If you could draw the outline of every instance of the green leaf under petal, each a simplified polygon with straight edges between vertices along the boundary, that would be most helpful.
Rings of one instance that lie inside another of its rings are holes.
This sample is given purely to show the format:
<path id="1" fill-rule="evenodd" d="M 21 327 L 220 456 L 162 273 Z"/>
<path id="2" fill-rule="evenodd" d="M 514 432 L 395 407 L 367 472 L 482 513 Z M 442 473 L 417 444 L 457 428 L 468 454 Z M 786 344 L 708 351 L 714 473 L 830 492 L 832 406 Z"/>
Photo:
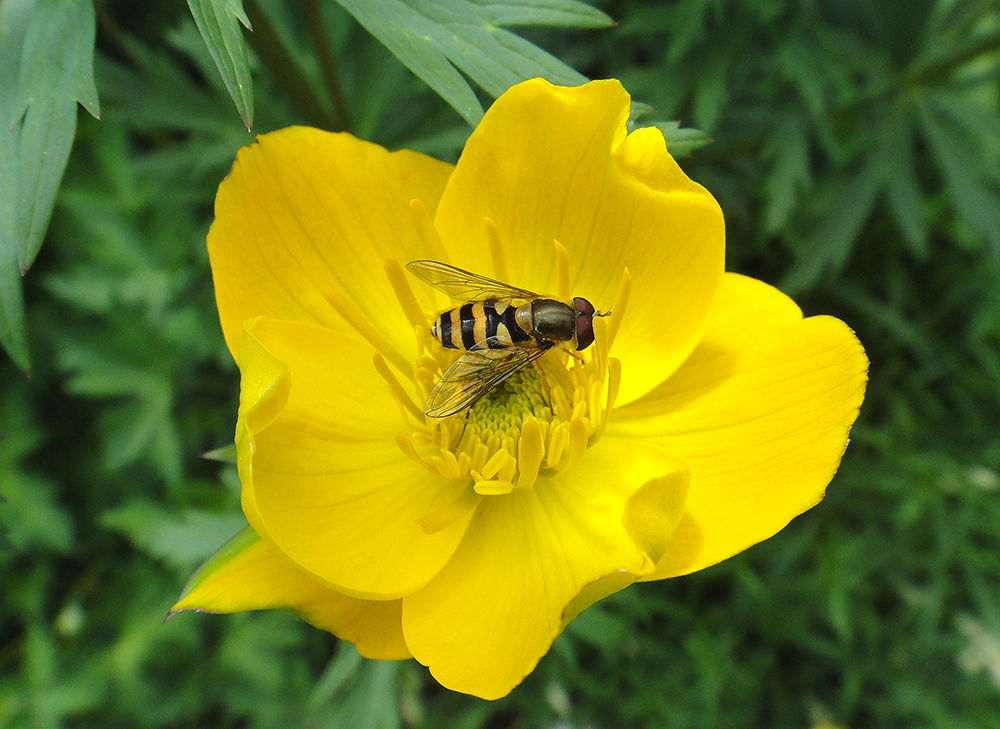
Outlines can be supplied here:
<path id="1" fill-rule="evenodd" d="M 710 144 L 712 140 L 707 133 L 698 129 L 680 127 L 680 121 L 668 121 L 666 122 L 653 122 L 652 125 L 659 129 L 663 135 L 668 150 L 674 158 L 687 157 L 694 151 Z"/>
<path id="2" fill-rule="evenodd" d="M 31 265 L 41 245 L 75 133 L 77 100 L 96 118 L 100 115 L 92 68 L 95 26 L 93 4 L 84 0 L 13 0 L 0 5 L 0 120 L 9 134 L 0 134 L 0 218 L 5 222 L 0 227 L 0 341 L 23 370 L 30 366 L 19 277 Z"/>
<path id="3" fill-rule="evenodd" d="M 188 0 L 188 4 L 200 32 L 247 129 L 251 128 L 253 121 L 253 91 L 247 50 L 240 25 L 250 29 L 251 25 L 242 7 L 242 0 Z"/>
<path id="4" fill-rule="evenodd" d="M 588 27 L 610 24 L 610 20 L 596 11 L 584 12 L 582 3 L 551 0 L 541 8 L 529 7 L 519 2 L 493 3 L 467 0 L 338 0 L 362 25 L 392 51 L 406 66 L 435 90 L 472 125 L 477 124 L 483 113 L 479 100 L 462 73 L 468 76 L 495 98 L 519 81 L 540 77 L 561 85 L 580 85 L 588 79 L 533 44 L 504 29 L 499 25 L 542 24 Z"/>

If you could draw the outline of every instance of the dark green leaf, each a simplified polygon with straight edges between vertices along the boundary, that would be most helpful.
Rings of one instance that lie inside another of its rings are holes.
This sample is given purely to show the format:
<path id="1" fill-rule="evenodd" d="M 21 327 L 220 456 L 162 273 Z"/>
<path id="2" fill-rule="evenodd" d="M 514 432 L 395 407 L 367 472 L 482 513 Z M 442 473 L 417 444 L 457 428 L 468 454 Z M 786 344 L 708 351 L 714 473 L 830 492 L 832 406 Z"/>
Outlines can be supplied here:
<path id="1" fill-rule="evenodd" d="M 861 229 L 869 217 L 876 201 L 880 187 L 878 166 L 873 162 L 868 164 L 852 177 L 839 181 L 828 192 L 827 203 L 822 210 L 822 217 L 816 224 L 799 256 L 799 260 L 786 277 L 781 286 L 782 290 L 793 294 L 806 289 L 815 284 L 824 274 L 839 273 L 849 258 Z"/>
<path id="2" fill-rule="evenodd" d="M 996 120 L 993 126 L 994 134 L 987 138 L 980 136 L 963 124 L 953 105 L 973 102 L 949 95 L 940 99 L 932 93 L 923 98 L 918 106 L 922 128 L 942 169 L 955 205 L 964 221 L 988 241 L 996 254 L 1000 253 L 1000 189 L 988 150 L 996 144 L 996 139 L 1000 137 L 1000 120 Z"/>
<path id="3" fill-rule="evenodd" d="M 772 234 L 780 231 L 787 223 L 792 212 L 795 208 L 800 194 L 810 181 L 809 156 L 809 144 L 805 116 L 797 109 L 782 114 L 769 143 L 768 152 L 774 161 L 764 187 L 768 198 L 764 219 L 765 230 Z"/>
<path id="4" fill-rule="evenodd" d="M 493 4 L 482 6 L 470 0 L 338 0 L 363 26 L 391 50 L 402 62 L 436 91 L 472 125 L 477 124 L 483 113 L 479 100 L 459 70 L 465 73 L 495 98 L 518 82 L 535 77 L 543 77 L 554 83 L 572 85 L 584 83 L 587 79 L 535 45 L 504 29 L 493 19 L 499 12 Z M 504 24 L 516 24 L 521 17 L 525 23 L 539 23 L 541 15 L 526 8 L 521 14 L 516 3 L 501 5 Z"/>
<path id="5" fill-rule="evenodd" d="M 0 123 L 11 133 L 0 135 L 0 214 L 5 223 L 0 230 L 0 341 L 22 369 L 27 369 L 29 361 L 18 272 L 25 272 L 33 261 L 41 245 L 75 133 L 77 100 L 96 118 L 100 112 L 92 71 L 94 35 L 94 9 L 88 0 L 15 0 L 0 3 Z"/>
<path id="6" fill-rule="evenodd" d="M 896 112 L 886 118 L 878 131 L 875 151 L 884 181 L 886 197 L 906 240 L 915 255 L 922 257 L 928 255 L 928 235 L 927 216 L 924 210 L 915 167 L 912 134 L 908 119 Z"/>
<path id="7" fill-rule="evenodd" d="M 242 7 L 242 0 L 188 0 L 188 5 L 213 59 L 247 129 L 251 128 L 253 121 L 253 93 L 247 49 L 240 25 L 250 29 L 251 25 Z"/>

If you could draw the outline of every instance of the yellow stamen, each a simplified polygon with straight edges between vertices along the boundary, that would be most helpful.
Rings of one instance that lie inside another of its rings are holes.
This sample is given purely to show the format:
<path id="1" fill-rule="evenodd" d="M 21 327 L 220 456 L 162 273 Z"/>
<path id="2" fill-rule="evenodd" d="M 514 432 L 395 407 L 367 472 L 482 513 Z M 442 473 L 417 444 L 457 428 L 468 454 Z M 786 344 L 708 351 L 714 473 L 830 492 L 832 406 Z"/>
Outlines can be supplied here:
<path id="1" fill-rule="evenodd" d="M 401 372 L 408 377 L 413 378 L 413 364 L 397 350 L 371 323 L 364 314 L 350 299 L 338 292 L 329 289 L 324 291 L 324 298 L 357 333 L 367 341 L 397 368 Z"/>
<path id="2" fill-rule="evenodd" d="M 486 463 L 483 467 L 480 473 L 482 479 L 489 479 L 498 473 L 503 465 L 509 457 L 508 451 L 501 447 Z"/>
<path id="3" fill-rule="evenodd" d="M 417 423 L 424 421 L 424 414 L 420 408 L 416 405 L 406 392 L 386 362 L 381 353 L 377 352 L 373 356 L 373 362 L 377 371 L 387 383 L 393 396 L 399 405 L 416 418 Z"/>
<path id="4" fill-rule="evenodd" d="M 609 418 L 614 406 L 620 386 L 621 380 L 621 365 L 620 360 L 612 357 L 608 359 L 608 389 L 606 405 L 599 424 L 596 431 L 592 434 L 588 442 L 588 447 L 593 447 L 599 440 L 606 428 Z"/>
<path id="5" fill-rule="evenodd" d="M 419 236 L 427 251 L 427 258 L 438 261 L 447 261 L 447 255 L 432 218 L 422 200 L 413 198 L 410 203 L 411 218 Z"/>
<path id="6" fill-rule="evenodd" d="M 501 282 L 507 282 L 509 278 L 503 249 L 498 228 L 495 222 L 487 216 L 484 220 L 485 224 L 494 274 L 494 277 Z"/>
<path id="7" fill-rule="evenodd" d="M 558 464 L 569 442 L 569 426 L 565 423 L 560 423 L 559 425 L 551 429 L 551 435 L 546 455 L 546 467 L 551 468 L 555 468 Z"/>
<path id="8" fill-rule="evenodd" d="M 427 318 L 416 298 L 410 285 L 409 280 L 399 263 L 394 258 L 388 258 L 384 265 L 384 269 L 395 294 L 408 321 L 412 327 L 424 327 L 427 323 Z"/>
<path id="9" fill-rule="evenodd" d="M 595 317 L 592 321 L 592 327 L 594 335 L 594 362 L 595 370 L 602 378 L 605 371 L 606 371 L 608 351 L 610 347 L 610 334 L 609 330 L 610 326 L 604 317 Z"/>
<path id="10" fill-rule="evenodd" d="M 567 461 L 562 470 L 574 467 L 582 458 L 587 446 L 587 429 L 586 424 L 582 418 L 574 418 L 569 425 L 569 453 Z"/>
<path id="11" fill-rule="evenodd" d="M 555 267 L 557 274 L 557 296 L 560 301 L 569 301 L 571 293 L 570 288 L 569 265 L 568 253 L 566 249 L 558 240 L 554 240 L 555 254 Z"/>
<path id="12" fill-rule="evenodd" d="M 397 435 L 396 438 L 397 445 L 404 454 L 433 474 L 440 475 L 439 470 L 434 467 L 426 460 L 421 457 L 417 452 L 410 438 L 404 435 Z"/>
<path id="13" fill-rule="evenodd" d="M 489 495 L 493 496 L 509 494 L 515 486 L 510 481 L 494 480 L 483 480 L 475 483 L 474 488 L 475 493 L 485 496 Z"/>
<path id="14" fill-rule="evenodd" d="M 416 520 L 417 525 L 428 535 L 435 534 L 450 526 L 474 510 L 482 500 L 482 495 L 477 493 L 473 489 L 465 488 L 457 498 L 452 502 L 434 512 Z"/>
<path id="15" fill-rule="evenodd" d="M 616 337 L 627 308 L 630 297 L 631 289 L 631 280 L 629 272 L 626 267 L 623 271 L 621 280 L 609 317 L 610 321 L 608 325 L 608 349 L 612 346 Z"/>
<path id="16" fill-rule="evenodd" d="M 516 487 L 520 489 L 529 489 L 534 485 L 543 456 L 544 444 L 542 438 L 542 432 L 537 420 L 533 416 L 527 415 L 521 428 L 518 450 L 517 466 L 519 471 Z"/>

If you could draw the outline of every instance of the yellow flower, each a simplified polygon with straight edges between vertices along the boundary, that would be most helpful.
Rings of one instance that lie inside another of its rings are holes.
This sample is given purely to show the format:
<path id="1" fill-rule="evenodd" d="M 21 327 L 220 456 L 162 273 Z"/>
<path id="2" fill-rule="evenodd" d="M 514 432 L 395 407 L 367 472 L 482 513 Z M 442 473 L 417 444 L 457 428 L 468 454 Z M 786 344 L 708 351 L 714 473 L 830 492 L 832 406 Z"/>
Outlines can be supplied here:
<path id="1" fill-rule="evenodd" d="M 493 104 L 454 167 L 409 151 L 391 152 L 346 135 L 296 127 L 269 134 L 240 152 L 232 172 L 220 187 L 208 242 L 223 332 L 243 377 L 236 439 L 244 511 L 251 528 L 201 568 L 173 608 L 221 612 L 285 607 L 377 659 L 415 657 L 446 687 L 490 699 L 504 696 L 533 669 L 568 621 L 591 603 L 638 580 L 657 580 L 704 569 L 769 537 L 820 500 L 838 465 L 863 396 L 868 361 L 852 331 L 836 318 L 803 316 L 792 300 L 760 281 L 724 272 L 724 219 L 713 197 L 679 170 L 655 128 L 625 132 L 630 98 L 615 80 L 562 89 L 536 79 L 514 87 Z M 612 316 L 594 319 L 596 343 L 576 358 L 556 349 L 542 357 L 544 378 L 530 366 L 468 411 L 440 420 L 424 417 L 422 403 L 455 352 L 441 349 L 428 334 L 432 316 L 455 305 L 402 268 L 417 258 L 441 261 L 542 294 L 585 297 Z"/>

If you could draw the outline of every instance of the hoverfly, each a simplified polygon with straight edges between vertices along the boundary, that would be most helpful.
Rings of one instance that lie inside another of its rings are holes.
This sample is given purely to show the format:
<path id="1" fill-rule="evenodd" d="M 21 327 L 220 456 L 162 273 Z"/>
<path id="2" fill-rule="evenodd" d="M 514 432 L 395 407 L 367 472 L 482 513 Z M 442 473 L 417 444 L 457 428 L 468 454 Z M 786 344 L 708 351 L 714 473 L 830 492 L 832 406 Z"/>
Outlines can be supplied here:
<path id="1" fill-rule="evenodd" d="M 463 354 L 447 369 L 428 397 L 424 410 L 426 416 L 440 418 L 455 414 L 473 405 L 488 392 L 560 343 L 575 343 L 576 350 L 583 350 L 594 342 L 593 317 L 602 316 L 588 300 L 576 296 L 571 304 L 550 298 L 435 261 L 419 260 L 406 264 L 412 273 L 433 287 L 465 304 L 439 314 L 432 325 L 431 334 L 444 348 L 464 350 Z"/>

